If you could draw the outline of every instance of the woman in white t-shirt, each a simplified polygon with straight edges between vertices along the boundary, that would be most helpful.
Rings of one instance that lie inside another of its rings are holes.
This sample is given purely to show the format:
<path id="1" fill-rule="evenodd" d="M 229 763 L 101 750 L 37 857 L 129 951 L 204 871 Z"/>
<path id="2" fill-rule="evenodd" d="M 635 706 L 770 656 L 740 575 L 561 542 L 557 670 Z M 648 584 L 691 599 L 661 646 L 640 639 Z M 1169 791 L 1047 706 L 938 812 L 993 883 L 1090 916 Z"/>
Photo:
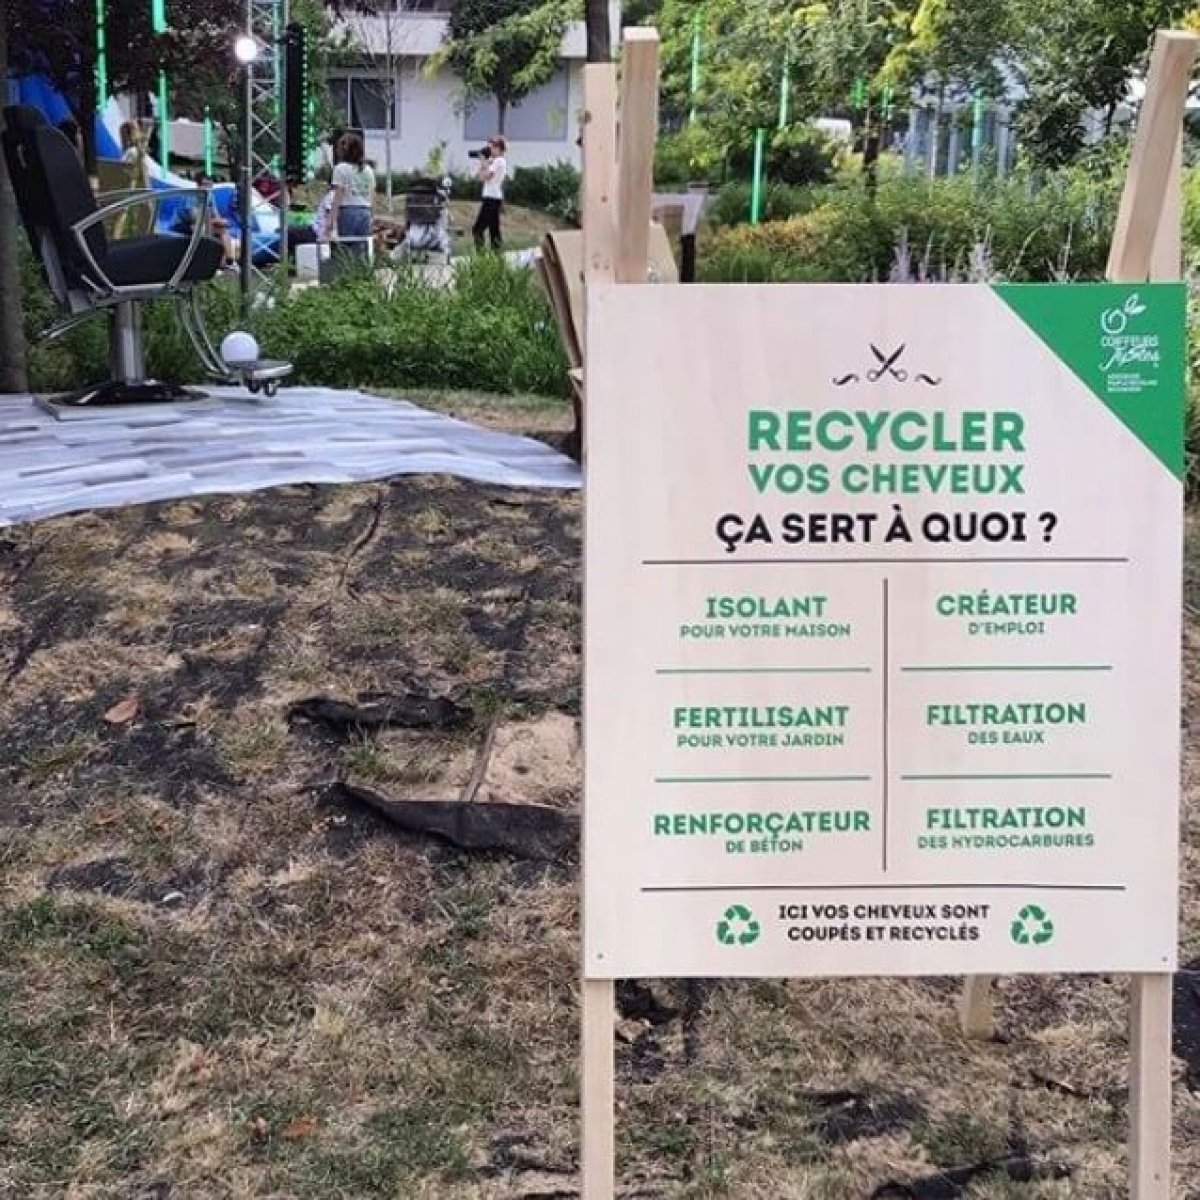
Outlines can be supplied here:
<path id="1" fill-rule="evenodd" d="M 499 251 L 502 245 L 501 224 L 505 180 L 507 175 L 506 140 L 502 135 L 494 135 L 488 142 L 489 156 L 482 162 L 479 175 L 483 182 L 481 206 L 473 228 L 473 235 L 477 249 L 483 249 L 485 232 L 488 236 L 492 250 Z"/>
<path id="2" fill-rule="evenodd" d="M 349 253 L 366 258 L 368 254 L 368 241 L 372 232 L 373 209 L 376 183 L 374 170 L 364 161 L 364 149 L 362 139 L 354 133 L 343 135 L 338 148 L 338 161 L 333 170 L 332 179 L 333 198 L 328 227 L 333 238 L 348 243 L 344 248 Z"/>

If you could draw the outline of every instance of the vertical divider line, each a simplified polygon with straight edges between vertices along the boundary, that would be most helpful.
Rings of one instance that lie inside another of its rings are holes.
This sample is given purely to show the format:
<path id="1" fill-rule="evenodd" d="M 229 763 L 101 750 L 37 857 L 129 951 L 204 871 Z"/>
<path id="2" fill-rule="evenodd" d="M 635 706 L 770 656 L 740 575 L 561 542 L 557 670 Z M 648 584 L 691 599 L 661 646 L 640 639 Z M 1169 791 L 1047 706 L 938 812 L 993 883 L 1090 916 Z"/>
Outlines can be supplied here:
<path id="1" fill-rule="evenodd" d="M 888 869 L 890 758 L 890 740 L 889 697 L 890 673 L 889 620 L 889 580 L 885 577 L 883 581 L 882 681 L 882 711 L 883 723 L 882 736 L 883 740 L 882 751 L 882 867 L 885 874 Z"/>

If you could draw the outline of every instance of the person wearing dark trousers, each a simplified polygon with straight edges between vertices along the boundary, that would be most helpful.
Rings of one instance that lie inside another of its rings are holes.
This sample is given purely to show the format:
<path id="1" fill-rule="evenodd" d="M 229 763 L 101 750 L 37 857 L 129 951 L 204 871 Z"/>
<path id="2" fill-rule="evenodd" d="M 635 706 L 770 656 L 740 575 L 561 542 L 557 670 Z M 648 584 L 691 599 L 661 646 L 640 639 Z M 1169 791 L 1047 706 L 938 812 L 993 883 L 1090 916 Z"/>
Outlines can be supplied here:
<path id="1" fill-rule="evenodd" d="M 483 250 L 486 233 L 492 250 L 499 251 L 502 245 L 501 216 L 503 206 L 504 186 L 507 174 L 506 141 L 502 135 L 495 135 L 488 141 L 488 155 L 482 159 L 479 176 L 483 182 L 481 207 L 473 227 L 473 236 L 477 250 Z"/>

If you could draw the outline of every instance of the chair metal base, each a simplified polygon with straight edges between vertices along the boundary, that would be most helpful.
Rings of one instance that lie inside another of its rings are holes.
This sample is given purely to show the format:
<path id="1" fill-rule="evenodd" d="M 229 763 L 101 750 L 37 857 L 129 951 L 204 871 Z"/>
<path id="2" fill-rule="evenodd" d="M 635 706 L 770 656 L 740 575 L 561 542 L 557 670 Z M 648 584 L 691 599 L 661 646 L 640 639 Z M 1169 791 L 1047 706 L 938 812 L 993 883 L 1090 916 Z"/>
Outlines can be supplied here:
<path id="1" fill-rule="evenodd" d="M 35 396 L 35 401 L 39 408 L 58 419 L 82 419 L 89 416 L 158 407 L 205 404 L 211 402 L 210 397 L 197 390 L 151 380 L 133 383 L 108 380 L 76 391 Z"/>

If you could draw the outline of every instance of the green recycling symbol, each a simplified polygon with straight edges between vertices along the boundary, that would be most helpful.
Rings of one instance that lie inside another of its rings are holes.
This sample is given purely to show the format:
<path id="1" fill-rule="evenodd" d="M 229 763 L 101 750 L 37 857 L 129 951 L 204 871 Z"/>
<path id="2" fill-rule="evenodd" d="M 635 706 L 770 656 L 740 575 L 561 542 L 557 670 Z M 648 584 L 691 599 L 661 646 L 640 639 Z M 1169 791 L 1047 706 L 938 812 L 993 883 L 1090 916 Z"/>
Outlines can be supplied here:
<path id="1" fill-rule="evenodd" d="M 738 903 L 726 909 L 716 928 L 717 939 L 722 945 L 731 946 L 739 945 L 748 946 L 757 941 L 761 934 L 761 926 L 749 908 Z"/>
<path id="2" fill-rule="evenodd" d="M 1042 945 L 1051 941 L 1054 935 L 1054 925 L 1045 910 L 1036 904 L 1028 904 L 1022 908 L 1012 922 L 1011 929 L 1012 940 L 1019 945 Z"/>

